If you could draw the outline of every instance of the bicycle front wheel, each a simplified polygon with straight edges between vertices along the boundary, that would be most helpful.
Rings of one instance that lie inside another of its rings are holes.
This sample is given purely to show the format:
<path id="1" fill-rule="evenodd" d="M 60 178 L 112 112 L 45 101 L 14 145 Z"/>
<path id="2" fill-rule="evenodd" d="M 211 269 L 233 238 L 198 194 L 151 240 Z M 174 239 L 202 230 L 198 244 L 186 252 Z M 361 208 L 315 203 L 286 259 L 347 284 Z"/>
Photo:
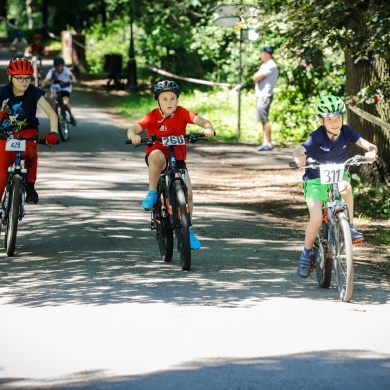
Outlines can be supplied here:
<path id="1" fill-rule="evenodd" d="M 353 291 L 353 280 L 354 276 L 353 265 L 352 242 L 350 228 L 348 219 L 344 213 L 339 213 L 334 228 L 334 266 L 336 278 L 340 299 L 345 302 L 349 302 L 352 297 Z"/>
<path id="2" fill-rule="evenodd" d="M 153 212 L 153 215 L 156 226 L 156 238 L 158 243 L 160 254 L 162 258 L 165 262 L 169 262 L 172 260 L 173 250 L 173 230 L 169 222 L 169 218 L 164 201 L 164 197 L 162 193 Z"/>
<path id="3" fill-rule="evenodd" d="M 324 240 L 323 241 L 324 230 L 329 227 L 323 223 L 322 228 L 316 238 L 313 248 L 315 259 L 315 266 L 317 279 L 318 283 L 321 288 L 327 288 L 330 286 L 332 271 L 332 262 L 329 256 L 328 249 Z"/>
<path id="4" fill-rule="evenodd" d="M 173 197 L 172 195 L 173 203 L 172 207 L 173 211 L 174 226 L 177 242 L 177 247 L 181 269 L 187 271 L 191 268 L 191 253 L 189 231 L 189 215 L 186 197 L 182 182 L 179 180 L 175 180 L 172 185 Z"/>
<path id="5" fill-rule="evenodd" d="M 64 107 L 58 106 L 57 109 L 59 132 L 62 140 L 66 142 L 69 138 L 69 125 L 67 120 L 66 111 Z"/>
<path id="6" fill-rule="evenodd" d="M 6 225 L 5 234 L 5 246 L 7 253 L 9 257 L 13 256 L 15 251 L 17 231 L 18 227 L 20 205 L 21 201 L 21 177 L 18 175 L 13 175 L 13 181 L 9 201 L 10 203 L 8 217 Z"/>

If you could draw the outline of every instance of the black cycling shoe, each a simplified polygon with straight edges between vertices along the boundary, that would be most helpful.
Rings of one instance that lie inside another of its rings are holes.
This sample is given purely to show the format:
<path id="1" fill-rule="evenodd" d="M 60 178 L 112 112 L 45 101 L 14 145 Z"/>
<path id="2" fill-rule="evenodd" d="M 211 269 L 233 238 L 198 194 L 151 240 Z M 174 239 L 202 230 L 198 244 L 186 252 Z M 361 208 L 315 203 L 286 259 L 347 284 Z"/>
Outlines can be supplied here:
<path id="1" fill-rule="evenodd" d="M 311 257 L 306 257 L 303 252 L 299 260 L 298 267 L 298 275 L 303 278 L 305 278 L 309 277 L 311 270 Z"/>
<path id="2" fill-rule="evenodd" d="M 38 194 L 34 187 L 34 185 L 31 185 L 29 182 L 26 187 L 26 195 L 25 202 L 29 204 L 36 204 L 40 201 L 39 200 Z"/>

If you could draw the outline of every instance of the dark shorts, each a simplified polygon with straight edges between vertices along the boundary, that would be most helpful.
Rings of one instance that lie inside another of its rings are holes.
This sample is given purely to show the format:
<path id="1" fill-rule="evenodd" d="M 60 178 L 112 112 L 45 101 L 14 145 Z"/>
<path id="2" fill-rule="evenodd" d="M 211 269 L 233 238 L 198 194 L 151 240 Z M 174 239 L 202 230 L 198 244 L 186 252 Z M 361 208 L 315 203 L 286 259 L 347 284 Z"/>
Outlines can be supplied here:
<path id="1" fill-rule="evenodd" d="M 62 91 L 60 92 L 61 96 L 62 97 L 70 97 L 70 93 L 67 91 Z"/>
<path id="2" fill-rule="evenodd" d="M 256 115 L 255 117 L 256 121 L 261 122 L 263 123 L 268 122 L 268 117 L 270 108 L 273 98 L 273 96 L 269 96 L 267 97 L 257 97 L 256 100 Z"/>
<path id="3" fill-rule="evenodd" d="M 186 169 L 187 171 L 186 162 L 183 160 L 178 160 L 176 161 L 177 165 L 177 168 L 180 169 Z M 147 165 L 148 166 L 149 166 L 148 162 L 149 154 L 151 153 L 149 153 L 145 155 L 145 161 Z M 166 159 L 166 163 L 168 164 L 168 159 Z"/>

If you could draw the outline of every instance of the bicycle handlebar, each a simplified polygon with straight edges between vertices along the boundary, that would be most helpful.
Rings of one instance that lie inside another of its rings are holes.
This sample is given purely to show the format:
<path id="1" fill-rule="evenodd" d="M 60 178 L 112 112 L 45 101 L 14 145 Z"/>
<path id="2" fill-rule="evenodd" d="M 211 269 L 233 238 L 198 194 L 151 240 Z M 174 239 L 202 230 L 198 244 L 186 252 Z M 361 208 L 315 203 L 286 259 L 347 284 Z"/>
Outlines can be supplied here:
<path id="1" fill-rule="evenodd" d="M 43 144 L 46 145 L 45 137 L 39 137 L 37 134 L 36 136 L 27 138 L 23 137 L 20 137 L 14 138 L 15 140 L 19 140 L 34 141 L 39 144 Z M 6 136 L 1 135 L 0 138 L 0 140 L 7 140 L 12 137 L 13 138 L 13 136 L 12 135 Z"/>
<path id="2" fill-rule="evenodd" d="M 358 166 L 362 164 L 370 164 L 373 162 L 368 161 L 367 157 L 360 155 L 355 155 L 344 162 L 345 167 L 346 166 Z M 295 161 L 290 161 L 289 163 L 289 167 L 297 169 L 302 168 L 306 168 L 319 169 L 319 166 L 325 164 L 319 162 L 314 159 L 308 157 L 306 161 L 307 165 L 303 167 L 298 167 Z"/>
<path id="3" fill-rule="evenodd" d="M 156 137 L 153 133 L 151 137 L 145 137 L 141 138 L 141 140 L 140 144 L 136 144 L 135 148 L 136 147 L 143 145 L 143 144 L 149 146 L 153 145 L 156 141 L 162 141 L 162 137 Z M 198 140 L 206 137 L 204 133 L 190 133 L 184 135 L 184 138 L 191 143 L 194 143 L 198 141 Z M 125 143 L 128 144 L 132 144 L 132 140 L 126 140 Z M 214 135 L 216 134 L 214 130 Z"/>

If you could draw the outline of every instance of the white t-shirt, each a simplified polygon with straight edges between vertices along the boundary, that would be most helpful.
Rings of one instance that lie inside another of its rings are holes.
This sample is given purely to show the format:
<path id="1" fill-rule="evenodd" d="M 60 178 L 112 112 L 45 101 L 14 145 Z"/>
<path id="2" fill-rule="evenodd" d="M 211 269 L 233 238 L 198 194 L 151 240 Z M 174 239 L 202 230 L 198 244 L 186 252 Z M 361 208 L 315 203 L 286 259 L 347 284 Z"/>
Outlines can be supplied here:
<path id="1" fill-rule="evenodd" d="M 72 72 L 65 65 L 61 73 L 57 73 L 55 67 L 52 67 L 48 72 L 46 76 L 46 79 L 51 80 L 52 84 L 58 83 L 70 83 L 72 79 Z M 61 88 L 61 90 L 66 91 L 70 93 L 72 92 L 72 85 L 68 85 L 70 86 L 65 86 Z"/>
<path id="2" fill-rule="evenodd" d="M 270 59 L 264 63 L 260 66 L 259 70 L 261 74 L 267 76 L 255 84 L 255 91 L 256 97 L 272 96 L 274 88 L 275 88 L 278 76 L 278 69 L 276 64 L 273 59 Z"/>

